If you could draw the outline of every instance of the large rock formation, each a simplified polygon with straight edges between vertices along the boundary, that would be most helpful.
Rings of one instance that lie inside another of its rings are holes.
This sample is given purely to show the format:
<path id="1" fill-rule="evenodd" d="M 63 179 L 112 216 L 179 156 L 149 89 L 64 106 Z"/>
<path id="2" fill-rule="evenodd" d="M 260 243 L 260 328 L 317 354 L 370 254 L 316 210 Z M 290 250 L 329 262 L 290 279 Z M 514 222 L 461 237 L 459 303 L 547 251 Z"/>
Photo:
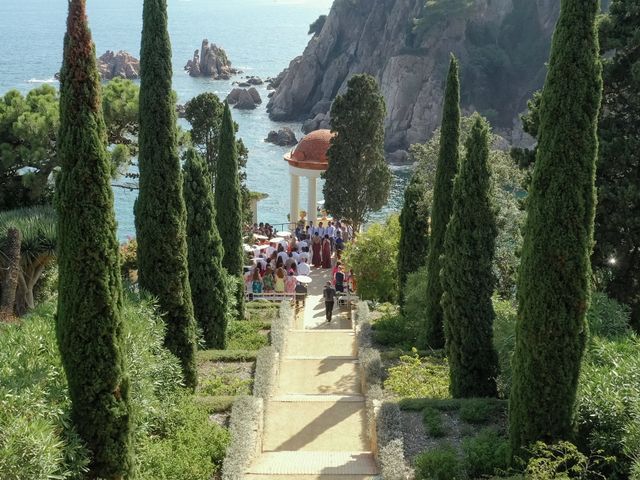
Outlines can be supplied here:
<path id="1" fill-rule="evenodd" d="M 117 77 L 128 79 L 135 79 L 139 78 L 140 66 L 140 61 L 127 52 L 123 51 L 119 51 L 115 53 L 109 50 L 98 59 L 98 68 L 103 80 L 110 80 Z"/>
<path id="2" fill-rule="evenodd" d="M 454 0 L 431 2 L 420 0 L 336 0 L 320 31 L 311 39 L 302 56 L 295 58 L 272 85 L 277 85 L 277 91 L 268 104 L 271 120 L 307 120 L 304 130 L 325 128 L 332 100 L 345 90 L 347 81 L 353 74 L 366 72 L 375 76 L 380 84 L 387 106 L 385 147 L 392 152 L 406 149 L 410 144 L 427 140 L 440 122 L 443 89 L 450 51 L 459 58 L 462 66 L 462 104 L 465 111 L 477 110 L 487 116 L 500 133 L 510 138 L 519 113 L 526 107 L 526 101 L 543 83 L 551 36 L 559 11 L 559 2 L 555 0 Z"/>
<path id="3" fill-rule="evenodd" d="M 262 100 L 257 90 L 253 87 L 248 89 L 238 88 L 234 88 L 229 94 L 226 99 L 229 104 L 234 106 L 235 109 L 251 110 L 256 108 L 258 104 L 262 104 Z"/>
<path id="4" fill-rule="evenodd" d="M 225 50 L 214 44 L 209 44 L 208 40 L 204 39 L 200 50 L 196 50 L 192 59 L 188 61 L 184 68 L 188 72 L 190 76 L 195 77 L 203 76 L 218 79 L 228 80 L 233 75 L 240 73 L 240 71 L 232 67 Z"/>

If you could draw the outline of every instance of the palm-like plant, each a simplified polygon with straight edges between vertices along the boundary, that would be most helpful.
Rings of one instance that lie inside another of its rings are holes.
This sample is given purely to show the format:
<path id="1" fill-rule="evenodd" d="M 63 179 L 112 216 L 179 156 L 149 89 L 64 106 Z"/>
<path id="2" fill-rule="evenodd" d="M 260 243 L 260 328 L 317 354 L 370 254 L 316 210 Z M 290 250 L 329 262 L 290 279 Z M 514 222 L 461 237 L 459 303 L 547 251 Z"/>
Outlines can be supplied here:
<path id="1" fill-rule="evenodd" d="M 20 267 L 16 297 L 16 314 L 21 315 L 35 306 L 34 297 L 34 288 L 41 277 L 46 267 L 55 260 L 57 238 L 55 213 L 52 207 L 46 206 L 38 206 L 13 210 L 0 213 L 0 261 L 1 275 L 5 274 L 9 262 L 7 233 L 9 228 L 16 228 L 21 232 Z"/>

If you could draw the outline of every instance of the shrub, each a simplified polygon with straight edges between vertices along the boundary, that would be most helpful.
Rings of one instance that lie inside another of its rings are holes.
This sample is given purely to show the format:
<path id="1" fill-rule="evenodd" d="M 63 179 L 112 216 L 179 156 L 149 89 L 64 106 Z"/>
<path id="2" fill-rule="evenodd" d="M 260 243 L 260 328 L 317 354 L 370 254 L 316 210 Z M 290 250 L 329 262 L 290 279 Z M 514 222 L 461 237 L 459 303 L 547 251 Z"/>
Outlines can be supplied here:
<path id="1" fill-rule="evenodd" d="M 385 373 L 379 351 L 375 349 L 365 347 L 359 349 L 358 354 L 359 361 L 364 374 L 366 385 L 377 385 L 381 384 Z"/>
<path id="2" fill-rule="evenodd" d="M 288 302 L 283 302 L 279 309 L 277 317 L 273 320 L 271 330 L 271 343 L 275 348 L 278 353 L 283 354 L 284 352 L 286 341 L 286 332 L 291 324 L 293 312 L 291 306 Z"/>
<path id="3" fill-rule="evenodd" d="M 463 439 L 462 444 L 464 468 L 470 478 L 476 478 L 486 475 L 496 474 L 507 469 L 510 459 L 509 445 L 507 440 L 501 436 L 493 429 L 488 428 L 481 431 L 474 437 L 468 437 Z"/>
<path id="4" fill-rule="evenodd" d="M 427 296 L 426 292 L 427 276 L 427 272 L 426 267 L 422 267 L 415 272 L 408 275 L 404 293 L 405 299 L 403 310 L 406 333 L 410 335 L 413 344 L 417 338 L 419 328 L 425 324 L 425 318 L 427 306 Z"/>
<path id="5" fill-rule="evenodd" d="M 227 455 L 224 460 L 222 474 L 223 480 L 242 480 L 246 470 L 256 454 L 262 432 L 258 431 L 255 426 L 261 424 L 263 412 L 263 402 L 261 398 L 246 396 L 237 399 L 232 409 L 230 424 L 230 431 L 231 441 Z"/>
<path id="6" fill-rule="evenodd" d="M 373 328 L 373 337 L 377 344 L 388 346 L 397 346 L 408 349 L 416 345 L 417 335 L 416 331 L 408 324 L 407 319 L 398 313 L 386 314 L 374 323 Z"/>
<path id="7" fill-rule="evenodd" d="M 268 337 L 261 332 L 263 326 L 262 322 L 240 320 L 240 321 L 230 321 L 227 328 L 227 350 L 258 350 L 268 344 Z"/>
<path id="8" fill-rule="evenodd" d="M 404 480 L 405 476 L 404 446 L 401 411 L 396 403 L 384 402 L 380 408 L 377 420 L 377 435 L 379 455 L 379 459 L 383 478 L 387 480 Z"/>
<path id="9" fill-rule="evenodd" d="M 480 424 L 487 423 L 495 410 L 495 405 L 491 401 L 487 399 L 474 398 L 461 402 L 459 413 L 461 420 L 471 424 Z"/>
<path id="10" fill-rule="evenodd" d="M 593 470 L 594 466 L 601 463 L 602 459 L 598 458 L 594 459 L 587 457 L 578 450 L 576 446 L 568 442 L 559 442 L 552 445 L 548 445 L 542 442 L 537 442 L 528 449 L 528 452 L 531 456 L 525 468 L 525 478 L 532 480 L 561 480 L 578 479 L 605 478 Z"/>
<path id="11" fill-rule="evenodd" d="M 208 412 L 205 407 L 195 404 L 191 397 L 184 396 L 169 409 L 157 428 L 161 435 L 159 439 L 149 436 L 144 439 L 138 455 L 140 466 L 139 479 L 144 480 L 170 480 L 178 478 L 182 480 L 209 480 L 221 466 L 229 440 L 229 433 L 220 426 L 210 421 Z"/>
<path id="12" fill-rule="evenodd" d="M 449 398 L 449 373 L 446 359 L 442 359 L 431 356 L 420 358 L 414 348 L 413 355 L 400 356 L 400 364 L 388 369 L 388 377 L 384 383 L 384 387 L 401 397 L 410 398 Z"/>
<path id="13" fill-rule="evenodd" d="M 599 292 L 595 292 L 592 296 L 590 307 L 587 313 L 587 319 L 589 326 L 591 336 L 599 336 L 612 339 L 630 334 L 630 311 L 629 307 L 620 303 L 613 299 L 609 298 L 606 294 Z"/>
<path id="14" fill-rule="evenodd" d="M 427 431 L 432 437 L 436 438 L 440 438 L 446 436 L 447 432 L 444 426 L 441 413 L 436 409 L 432 407 L 428 407 L 423 410 L 423 421 Z"/>
<path id="15" fill-rule="evenodd" d="M 421 454 L 415 459 L 416 477 L 417 480 L 460 480 L 465 478 L 464 471 L 456 451 L 450 444 L 444 444 Z"/>
<path id="16" fill-rule="evenodd" d="M 397 258 L 400 230 L 398 216 L 394 215 L 388 219 L 385 224 L 372 224 L 367 231 L 358 235 L 357 241 L 347 246 L 344 256 L 344 262 L 353 270 L 357 280 L 358 295 L 363 299 L 383 301 L 394 301 L 397 297 L 398 286 L 397 269 Z"/>
<path id="17" fill-rule="evenodd" d="M 264 347 L 258 352 L 254 380 L 254 387 L 253 392 L 254 396 L 262 398 L 266 401 L 272 394 L 275 387 L 277 372 L 277 364 L 278 354 L 275 348 L 271 346 Z"/>

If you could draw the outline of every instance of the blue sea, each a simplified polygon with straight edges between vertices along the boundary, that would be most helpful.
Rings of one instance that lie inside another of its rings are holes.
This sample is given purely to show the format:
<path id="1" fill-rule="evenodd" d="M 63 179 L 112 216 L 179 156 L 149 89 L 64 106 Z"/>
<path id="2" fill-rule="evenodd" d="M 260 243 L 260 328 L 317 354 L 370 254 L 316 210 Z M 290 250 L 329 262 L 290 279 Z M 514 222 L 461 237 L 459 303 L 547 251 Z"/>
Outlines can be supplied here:
<path id="1" fill-rule="evenodd" d="M 319 15 L 328 13 L 333 0 L 168 0 L 169 24 L 173 50 L 174 86 L 180 104 L 203 92 L 213 92 L 224 98 L 230 91 L 234 80 L 222 81 L 189 77 L 182 69 L 204 38 L 223 47 L 234 65 L 244 71 L 243 75 L 255 75 L 264 78 L 276 75 L 286 67 L 293 58 L 302 53 L 309 39 L 308 27 Z M 57 84 L 53 77 L 60 67 L 67 9 L 67 0 L 0 0 L 0 95 L 11 89 L 26 92 L 42 83 Z M 266 86 L 258 87 L 264 103 L 253 111 L 232 111 L 239 126 L 238 136 L 242 137 L 250 153 L 247 167 L 248 185 L 251 190 L 267 193 L 270 197 L 259 204 L 259 220 L 273 224 L 284 223 L 289 209 L 289 175 L 283 156 L 288 149 L 263 142 L 270 130 L 289 125 L 301 137 L 300 123 L 271 123 L 266 112 L 267 94 Z M 108 50 L 126 50 L 139 58 L 142 9 L 142 0 L 87 0 L 89 20 L 98 56 Z M 121 239 L 135 235 L 133 209 L 136 193 L 115 188 L 116 211 Z M 401 205 L 402 193 L 409 174 L 408 169 L 394 169 L 394 184 L 388 207 L 375 218 L 381 218 Z M 301 201 L 306 204 L 306 182 L 301 182 Z"/>

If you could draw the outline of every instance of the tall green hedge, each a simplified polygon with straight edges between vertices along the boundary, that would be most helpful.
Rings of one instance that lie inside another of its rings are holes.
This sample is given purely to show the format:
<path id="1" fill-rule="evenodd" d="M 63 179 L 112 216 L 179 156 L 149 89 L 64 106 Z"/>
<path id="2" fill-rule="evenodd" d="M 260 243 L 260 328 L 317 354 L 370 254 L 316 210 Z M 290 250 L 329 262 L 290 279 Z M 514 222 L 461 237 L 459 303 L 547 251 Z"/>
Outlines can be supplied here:
<path id="1" fill-rule="evenodd" d="M 466 153 L 454 182 L 452 215 L 445 236 L 442 274 L 444 326 L 451 381 L 450 388 L 453 398 L 486 397 L 496 396 L 497 356 L 493 346 L 493 322 L 495 315 L 492 302 L 495 280 L 493 264 L 497 232 L 495 214 L 490 195 L 489 140 L 488 124 L 478 115 L 466 144 Z"/>
<path id="2" fill-rule="evenodd" d="M 429 346 L 433 348 L 442 348 L 445 342 L 443 328 L 443 314 L 441 305 L 442 287 L 440 280 L 441 256 L 443 252 L 445 233 L 451 215 L 453 182 L 458 168 L 460 135 L 460 88 L 458 74 L 458 61 L 452 56 L 446 85 L 441 130 L 440 147 L 434 189 L 431 219 L 431 232 L 427 265 L 427 293 L 426 325 L 422 340 L 423 346 Z"/>
<path id="3" fill-rule="evenodd" d="M 513 384 L 510 400 L 510 435 L 513 455 L 536 440 L 551 442 L 573 439 L 577 382 L 588 329 L 585 319 L 590 300 L 590 257 L 592 249 L 595 202 L 595 169 L 598 147 L 596 131 L 602 88 L 601 70 L 596 23 L 599 2 L 595 0 L 562 0 L 560 17 L 554 35 L 548 73 L 540 104 L 539 144 L 532 181 L 527 202 L 527 218 L 518 287 L 519 308 L 513 369 Z"/>
<path id="4" fill-rule="evenodd" d="M 115 218 L 110 180 L 111 170 L 106 148 L 106 130 L 102 111 L 99 76 L 93 43 L 87 20 L 85 0 L 71 0 L 69 4 L 63 63 L 60 75 L 60 129 L 58 139 L 58 151 L 61 167 L 57 183 L 59 292 L 56 321 L 57 339 L 68 384 L 72 407 L 71 416 L 77 431 L 91 453 L 90 474 L 92 478 L 119 479 L 129 476 L 133 463 L 131 408 L 129 402 L 129 382 L 123 358 L 122 294 Z"/>
<path id="5" fill-rule="evenodd" d="M 203 159 L 193 148 L 186 152 L 186 160 L 184 166 L 184 193 L 187 210 L 187 234 L 189 269 L 189 278 L 196 321 L 202 329 L 206 347 L 216 349 L 225 349 L 225 334 L 227 323 L 228 285 L 227 275 L 222 265 L 224 250 L 215 220 L 214 196 L 210 173 Z"/>
<path id="6" fill-rule="evenodd" d="M 235 129 L 229 105 L 225 103 L 220 135 L 217 168 L 215 179 L 215 191 L 216 221 L 223 244 L 224 252 L 223 265 L 229 274 L 234 277 L 238 286 L 237 291 L 237 308 L 239 317 L 243 318 L 244 306 L 244 285 L 242 279 L 244 260 L 242 230 L 242 196 L 239 175 L 238 157 L 236 148 Z"/>
<path id="7" fill-rule="evenodd" d="M 182 173 L 178 154 L 175 97 L 172 91 L 171 47 L 167 26 L 167 9 L 166 0 L 145 0 L 143 8 L 143 25 L 141 49 L 140 124 L 139 141 L 139 196 L 134 207 L 138 247 L 139 281 L 141 287 L 157 297 L 166 322 L 166 347 L 181 360 L 187 386 L 193 387 L 196 383 L 195 353 L 196 349 L 196 333 L 188 274 L 186 231 L 186 210 L 182 192 Z"/>

